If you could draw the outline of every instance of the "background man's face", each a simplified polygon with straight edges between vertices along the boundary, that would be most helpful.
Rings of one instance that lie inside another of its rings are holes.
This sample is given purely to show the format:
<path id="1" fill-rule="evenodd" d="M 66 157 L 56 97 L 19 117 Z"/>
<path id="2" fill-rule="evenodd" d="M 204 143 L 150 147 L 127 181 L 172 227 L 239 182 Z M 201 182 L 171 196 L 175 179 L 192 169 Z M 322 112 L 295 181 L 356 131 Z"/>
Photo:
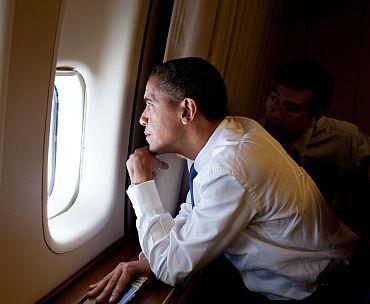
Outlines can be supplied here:
<path id="1" fill-rule="evenodd" d="M 308 100 L 313 96 L 314 92 L 310 90 L 297 90 L 278 85 L 273 85 L 270 94 L 267 96 L 265 117 L 266 121 L 266 128 L 270 134 L 276 138 L 293 138 L 302 134 L 308 128 L 313 125 L 313 119 L 309 114 L 307 107 Z"/>

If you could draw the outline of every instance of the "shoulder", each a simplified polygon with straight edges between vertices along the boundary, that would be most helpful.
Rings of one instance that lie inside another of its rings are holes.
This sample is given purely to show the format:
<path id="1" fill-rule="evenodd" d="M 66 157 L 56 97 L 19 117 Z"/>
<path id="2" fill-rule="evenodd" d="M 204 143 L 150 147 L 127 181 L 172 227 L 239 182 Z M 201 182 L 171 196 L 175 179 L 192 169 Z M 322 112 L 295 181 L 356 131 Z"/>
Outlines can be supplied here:
<path id="1" fill-rule="evenodd" d="M 370 148 L 370 140 L 367 136 L 360 132 L 357 126 L 349 122 L 324 116 L 321 117 L 313 131 L 311 139 L 304 154 L 305 160 L 311 162 L 319 159 L 338 164 L 342 167 L 350 164 L 357 164 L 359 159 L 369 154 Z"/>
<path id="2" fill-rule="evenodd" d="M 237 116 L 227 116 L 227 121 L 216 143 L 216 147 L 219 146 L 227 146 L 247 143 L 249 139 L 254 138 L 261 138 L 271 137 L 267 132 L 261 125 L 261 124 L 254 120 L 249 118 Z"/>
<path id="3" fill-rule="evenodd" d="M 260 177 L 267 172 L 271 172 L 271 164 L 279 164 L 286 161 L 286 157 L 280 157 L 286 153 L 279 143 L 267 133 L 263 127 L 254 120 L 242 117 L 231 117 L 232 119 L 226 124 L 224 129 L 217 141 L 213 149 L 208 169 L 213 172 L 233 174 L 238 180 L 243 181 L 249 180 L 254 176 L 253 181 L 257 176 Z"/>
<path id="4" fill-rule="evenodd" d="M 325 131 L 329 132 L 333 134 L 337 134 L 343 136 L 354 137 L 358 135 L 359 131 L 357 126 L 347 121 L 331 118 L 330 117 L 322 116 L 319 120 L 316 127 L 316 132 L 321 132 Z"/>
<path id="5" fill-rule="evenodd" d="M 244 156 L 251 154 L 252 156 L 258 150 L 269 149 L 273 146 L 280 147 L 277 143 L 259 123 L 251 119 L 243 117 L 232 116 L 228 117 L 228 121 L 216 142 L 213 148 L 212 155 L 214 161 L 225 158 L 230 159 L 230 158 L 235 160 L 235 157 L 241 154 Z"/>

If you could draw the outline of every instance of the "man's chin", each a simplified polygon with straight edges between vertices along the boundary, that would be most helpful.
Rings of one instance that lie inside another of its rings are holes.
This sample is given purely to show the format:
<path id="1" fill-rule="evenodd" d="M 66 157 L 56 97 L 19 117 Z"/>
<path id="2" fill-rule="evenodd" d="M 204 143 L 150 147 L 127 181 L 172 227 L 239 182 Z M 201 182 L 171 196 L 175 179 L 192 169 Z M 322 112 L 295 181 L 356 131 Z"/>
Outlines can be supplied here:
<path id="1" fill-rule="evenodd" d="M 158 154 L 156 150 L 153 146 L 149 144 L 149 148 L 148 148 L 150 152 L 154 154 Z"/>
<path id="2" fill-rule="evenodd" d="M 186 160 L 188 158 L 184 156 L 184 155 L 176 153 L 177 158 L 178 157 Z"/>
<path id="3" fill-rule="evenodd" d="M 269 124 L 271 125 L 266 125 L 265 128 L 271 136 L 275 137 L 273 138 L 279 137 L 283 134 L 282 133 L 279 128 L 278 129 L 275 125 Z"/>
<path id="4" fill-rule="evenodd" d="M 151 153 L 156 154 L 157 154 L 156 152 L 155 145 L 148 140 L 148 137 L 146 137 L 146 141 L 148 144 L 148 148 Z"/>
<path id="5" fill-rule="evenodd" d="M 159 149 L 161 148 L 157 146 L 149 143 L 149 151 L 152 153 L 157 155 L 162 154 L 167 152 L 163 152 L 163 149 Z"/>
<path id="6" fill-rule="evenodd" d="M 157 155 L 169 153 L 173 153 L 175 152 L 169 151 L 166 149 L 162 147 L 149 144 L 149 151 L 154 154 Z"/>
<path id="7" fill-rule="evenodd" d="M 287 137 L 287 132 L 285 132 L 285 130 L 276 124 L 273 123 L 267 120 L 266 121 L 264 128 L 268 131 L 269 134 L 275 138 L 283 138 Z"/>

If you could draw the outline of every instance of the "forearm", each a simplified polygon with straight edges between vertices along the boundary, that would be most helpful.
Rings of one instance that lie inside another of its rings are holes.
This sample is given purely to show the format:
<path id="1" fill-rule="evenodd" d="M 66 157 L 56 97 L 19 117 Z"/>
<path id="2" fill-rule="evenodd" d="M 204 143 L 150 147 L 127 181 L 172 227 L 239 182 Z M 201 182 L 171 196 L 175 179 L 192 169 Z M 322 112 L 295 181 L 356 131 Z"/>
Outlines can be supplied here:
<path id="1" fill-rule="evenodd" d="M 182 251 L 174 234 L 174 230 L 177 230 L 178 223 L 176 223 L 169 213 L 165 213 L 161 214 L 149 215 L 147 214 L 137 219 L 137 227 L 139 235 L 139 239 L 142 251 L 147 259 L 156 278 L 167 284 L 173 285 L 179 282 L 188 275 L 193 268 L 193 263 L 191 257 L 187 256 L 187 253 Z M 188 272 L 184 270 L 188 268 Z M 182 258 L 178 259 L 180 255 Z"/>
<path id="2" fill-rule="evenodd" d="M 158 279 L 168 284 L 173 285 L 182 278 L 178 279 L 173 267 L 168 265 L 167 256 L 171 254 L 169 238 L 170 233 L 175 223 L 179 224 L 185 222 L 189 211 L 188 208 L 181 212 L 182 215 L 175 221 L 168 212 L 167 214 L 162 206 L 154 181 L 152 181 L 128 188 L 127 192 L 132 202 L 137 218 L 137 227 L 139 238 L 143 253 L 150 263 L 151 269 Z"/>

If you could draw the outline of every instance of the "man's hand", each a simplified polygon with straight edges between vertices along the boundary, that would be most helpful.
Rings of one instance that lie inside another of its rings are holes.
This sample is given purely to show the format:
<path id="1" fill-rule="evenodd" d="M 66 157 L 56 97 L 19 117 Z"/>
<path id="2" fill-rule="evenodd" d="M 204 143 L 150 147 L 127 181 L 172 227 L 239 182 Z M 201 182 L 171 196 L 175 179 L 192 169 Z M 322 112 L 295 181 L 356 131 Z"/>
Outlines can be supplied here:
<path id="1" fill-rule="evenodd" d="M 142 183 L 149 180 L 153 179 L 156 175 L 156 170 L 161 169 L 168 169 L 168 164 L 161 161 L 157 158 L 149 151 L 148 147 L 144 147 L 136 150 L 133 154 L 132 153 L 126 163 L 129 175 L 132 183 Z"/>
<path id="2" fill-rule="evenodd" d="M 87 294 L 91 297 L 97 297 L 96 300 L 97 302 L 101 302 L 105 300 L 110 296 L 109 303 L 116 303 L 126 286 L 130 281 L 132 279 L 139 276 L 144 276 L 148 277 L 147 283 L 153 279 L 153 273 L 152 273 L 147 259 L 143 259 L 139 261 L 134 261 L 125 263 L 123 262 L 118 265 L 112 272 L 107 275 L 100 281 L 94 284 L 89 286 L 90 292 Z"/>

